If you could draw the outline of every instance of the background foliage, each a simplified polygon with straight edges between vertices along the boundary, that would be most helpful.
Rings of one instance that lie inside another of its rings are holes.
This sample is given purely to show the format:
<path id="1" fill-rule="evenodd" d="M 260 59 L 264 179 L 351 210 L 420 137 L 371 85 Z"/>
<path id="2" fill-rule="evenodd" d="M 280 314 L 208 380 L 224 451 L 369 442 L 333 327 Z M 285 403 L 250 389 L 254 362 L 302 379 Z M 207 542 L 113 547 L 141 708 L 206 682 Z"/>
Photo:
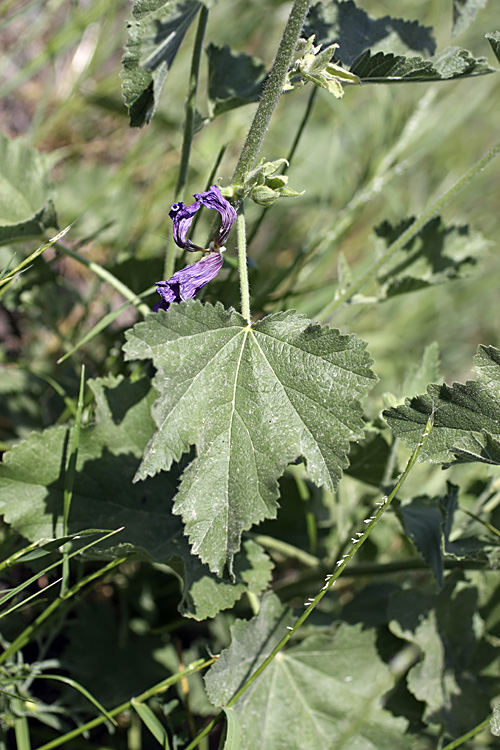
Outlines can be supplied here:
<path id="1" fill-rule="evenodd" d="M 496 4 L 480 0 L 438 2 L 320 2 L 313 5 L 258 159 L 227 195 L 238 205 L 244 189 L 253 326 L 241 314 L 235 230 L 230 236 L 222 273 L 193 300 L 152 316 L 155 282 L 164 278 L 172 255 L 170 205 L 216 183 L 229 187 L 257 102 L 262 95 L 292 4 L 281 0 L 138 2 L 7 2 L 1 9 L 0 132 L 0 467 L 0 641 L 0 748 L 210 748 L 498 748 L 500 593 L 498 584 L 500 347 L 495 303 L 498 274 L 498 163 L 474 170 L 476 160 L 496 155 L 500 29 Z M 203 246 L 213 218 L 204 211 L 193 237 Z M 314 34 L 313 45 L 340 45 L 321 57 L 304 42 Z M 196 50 L 201 51 L 196 99 L 186 99 L 196 80 Z M 273 201 L 289 189 L 299 196 Z"/>

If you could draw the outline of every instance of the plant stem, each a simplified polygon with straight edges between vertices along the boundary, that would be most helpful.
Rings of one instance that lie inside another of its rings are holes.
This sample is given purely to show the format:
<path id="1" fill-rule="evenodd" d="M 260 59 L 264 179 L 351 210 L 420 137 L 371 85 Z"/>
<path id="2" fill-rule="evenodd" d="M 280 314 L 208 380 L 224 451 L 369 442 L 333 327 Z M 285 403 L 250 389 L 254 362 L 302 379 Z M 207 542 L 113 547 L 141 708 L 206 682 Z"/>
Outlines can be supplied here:
<path id="1" fill-rule="evenodd" d="M 246 228 L 243 207 L 242 205 L 237 218 L 237 230 L 238 258 L 240 281 L 241 307 L 241 313 L 249 325 L 251 321 L 250 308 L 250 299 L 248 275 L 246 247 Z"/>
<path id="2" fill-rule="evenodd" d="M 304 114 L 298 128 L 292 145 L 286 157 L 289 166 L 285 165 L 281 171 L 282 175 L 286 173 L 291 163 L 305 128 L 313 109 L 313 106 L 318 89 L 317 85 L 313 85 Z M 258 231 L 265 217 L 269 207 L 264 207 L 254 224 L 246 245 L 250 246 Z"/>
<path id="3" fill-rule="evenodd" d="M 408 476 L 429 436 L 432 429 L 432 416 L 427 422 L 421 439 L 410 457 L 403 473 L 399 478 L 391 493 L 383 499 L 374 515 L 365 521 L 366 527 L 364 531 L 352 545 L 349 552 L 338 562 L 334 573 L 327 576 L 325 584 L 318 593 L 315 598 L 308 603 L 305 610 L 292 627 L 275 647 L 269 655 L 228 702 L 225 707 L 229 708 L 234 705 L 267 667 L 289 640 L 292 635 L 306 620 L 319 602 L 331 588 L 339 577 L 347 564 L 356 554 L 359 549 L 368 538 L 378 521 L 394 499 Z M 193 750 L 200 742 L 223 717 L 225 712 L 221 711 L 198 735 L 184 750 Z"/>
<path id="4" fill-rule="evenodd" d="M 295 0 L 289 16 L 271 72 L 255 114 L 233 175 L 232 182 L 237 186 L 242 186 L 246 174 L 251 168 L 259 152 L 272 115 L 277 105 L 282 92 L 288 70 L 292 62 L 302 27 L 310 5 L 310 0 Z"/>
<path id="5" fill-rule="evenodd" d="M 355 282 L 341 295 L 335 300 L 327 305 L 323 309 L 316 317 L 318 321 L 323 321 L 347 301 L 367 283 L 388 260 L 418 234 L 454 197 L 500 153 L 500 140 L 456 182 L 454 186 L 443 195 L 428 211 L 423 214 L 389 246 L 383 255 Z"/>
<path id="6" fill-rule="evenodd" d="M 193 48 L 188 87 L 188 92 L 185 105 L 185 116 L 183 138 L 178 178 L 174 194 L 174 201 L 183 200 L 187 181 L 190 154 L 194 133 L 194 125 L 196 106 L 196 97 L 198 85 L 199 72 L 203 43 L 208 17 L 208 8 L 202 4 Z M 173 275 L 177 250 L 171 238 L 167 244 L 164 269 L 164 278 L 168 279 Z"/>
<path id="7" fill-rule="evenodd" d="M 71 257 L 81 264 L 85 266 L 104 281 L 112 287 L 126 299 L 132 303 L 144 317 L 151 312 L 149 306 L 141 302 L 140 298 L 124 284 L 115 277 L 112 273 L 108 271 L 99 264 L 89 260 L 80 255 L 71 249 L 57 242 L 53 244 L 60 252 Z"/>
<path id="8" fill-rule="evenodd" d="M 65 474 L 65 480 L 63 506 L 63 536 L 68 536 L 68 525 L 76 468 L 79 446 L 82 415 L 84 403 L 85 373 L 85 366 L 82 364 L 81 371 L 79 394 L 77 406 L 77 410 L 71 442 L 70 454 Z M 62 574 L 62 581 L 60 595 L 63 599 L 65 597 L 69 587 L 69 555 L 71 548 L 71 543 L 67 542 L 63 547 Z"/>
<path id="9" fill-rule="evenodd" d="M 145 702 L 158 693 L 162 692 L 191 674 L 211 665 L 216 660 L 212 658 L 206 661 L 202 659 L 194 662 L 182 671 L 164 680 L 145 691 L 135 698 L 135 702 Z M 98 717 L 75 729 L 37 748 L 37 750 L 50 750 L 63 744 L 91 729 L 105 722 L 108 718 L 104 715 Z M 109 716 L 113 717 L 129 709 L 131 705 L 130 700 L 122 704 L 107 712 Z"/>
<path id="10" fill-rule="evenodd" d="M 490 725 L 491 715 L 482 722 L 467 733 L 456 739 L 442 748 L 442 750 L 454 750 L 464 744 L 468 740 L 476 735 L 484 729 Z"/>

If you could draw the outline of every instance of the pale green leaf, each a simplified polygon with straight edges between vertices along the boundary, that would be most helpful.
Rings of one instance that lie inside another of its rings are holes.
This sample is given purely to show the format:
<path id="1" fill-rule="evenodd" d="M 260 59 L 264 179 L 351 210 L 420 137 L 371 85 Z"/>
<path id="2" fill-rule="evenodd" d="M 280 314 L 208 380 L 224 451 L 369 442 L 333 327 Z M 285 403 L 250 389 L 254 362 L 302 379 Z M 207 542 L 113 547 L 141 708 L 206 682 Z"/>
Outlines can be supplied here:
<path id="1" fill-rule="evenodd" d="M 137 480 L 167 469 L 195 444 L 198 454 L 183 474 L 173 511 L 183 517 L 192 548 L 215 573 L 232 564 L 232 557 L 239 548 L 242 531 L 277 514 L 278 480 L 288 464 L 303 456 L 310 477 L 316 484 L 333 490 L 347 464 L 348 441 L 360 439 L 363 433 L 362 411 L 358 400 L 374 381 L 364 343 L 354 336 L 342 336 L 338 331 L 317 325 L 293 311 L 271 315 L 250 326 L 238 313 L 188 300 L 152 316 L 127 333 L 126 358 L 152 359 L 157 371 L 154 384 L 160 395 L 152 412 L 158 428 L 145 453 Z"/>
<path id="2" fill-rule="evenodd" d="M 453 22 L 452 35 L 455 36 L 465 31 L 469 25 L 474 19 L 478 11 L 486 7 L 488 0 L 453 0 Z"/>
<path id="3" fill-rule="evenodd" d="M 241 750 L 301 750 L 305 747 L 335 750 L 354 748 L 361 750 L 387 749 L 408 750 L 412 742 L 405 733 L 407 722 L 382 709 L 382 696 L 393 686 L 393 679 L 388 668 L 379 657 L 375 646 L 376 631 L 343 624 L 329 632 L 307 638 L 299 644 L 279 653 L 265 670 L 235 704 L 234 708 L 240 719 Z M 210 669 L 205 678 L 209 698 L 216 705 L 225 705 L 255 670 L 285 633 L 291 617 L 273 594 L 264 599 L 259 615 L 249 621 L 237 620 L 232 628 L 232 644 Z"/>
<path id="4" fill-rule="evenodd" d="M 223 750 L 240 750 L 241 746 L 240 727 L 239 718 L 234 709 L 225 707 L 223 709 L 226 716 L 227 728 L 226 733 L 226 737 Z"/>
<path id="5" fill-rule="evenodd" d="M 490 248 L 492 243 L 484 238 L 479 232 L 475 232 L 467 226 L 445 226 L 440 217 L 436 217 L 425 225 L 421 231 L 401 250 L 393 255 L 388 263 L 384 264 L 383 271 L 378 278 L 384 296 L 389 297 L 418 290 L 457 279 L 467 275 L 477 264 L 479 259 Z M 413 218 L 409 218 L 394 226 L 385 221 L 375 229 L 380 245 L 381 254 L 413 223 Z"/>
<path id="6" fill-rule="evenodd" d="M 57 228 L 57 218 L 51 196 L 49 180 L 49 166 L 45 156 L 31 147 L 20 138 L 12 140 L 0 133 L 0 244 L 41 238 L 47 228 Z"/>
<path id="7" fill-rule="evenodd" d="M 129 37 L 122 61 L 123 69 L 121 76 L 123 81 L 123 93 L 129 113 L 131 127 L 140 127 L 150 122 L 157 107 L 161 92 L 174 59 L 189 27 L 203 4 L 198 0 L 136 0 L 133 9 L 133 18 L 129 23 Z"/>
<path id="8" fill-rule="evenodd" d="M 138 484 L 132 482 L 144 449 L 154 430 L 154 424 L 150 415 L 151 405 L 156 395 L 147 378 L 133 384 L 121 378 L 88 382 L 96 397 L 97 408 L 95 424 L 82 428 L 69 523 L 70 534 L 77 534 L 91 526 L 112 529 L 125 527 L 113 540 L 98 544 L 89 554 L 106 558 L 132 554 L 139 559 L 167 563 L 181 582 L 182 596 L 179 606 L 183 614 L 200 619 L 215 616 L 219 610 L 232 607 L 247 589 L 258 595 L 267 587 L 271 577 L 272 564 L 260 546 L 251 540 L 246 540 L 241 551 L 235 558 L 235 583 L 219 580 L 189 550 L 180 519 L 172 515 L 172 501 L 182 466 L 175 465 L 169 473 Z M 64 487 L 64 475 L 61 469 L 66 463 L 66 453 L 70 438 L 67 428 L 61 426 L 33 434 L 6 454 L 0 467 L 0 512 L 8 523 L 26 538 L 35 542 L 61 536 Z"/>
<path id="9" fill-rule="evenodd" d="M 410 368 L 406 374 L 400 389 L 400 395 L 407 398 L 418 395 L 426 387 L 429 382 L 434 382 L 439 379 L 440 374 L 439 369 L 440 365 L 438 344 L 434 341 L 425 348 L 421 361 L 415 366 Z"/>
<path id="10" fill-rule="evenodd" d="M 263 84 L 266 76 L 266 67 L 261 60 L 243 53 L 236 53 L 227 45 L 220 47 L 210 43 L 206 49 L 208 60 L 208 95 L 213 117 L 242 105 L 258 101 L 262 93 Z"/>
<path id="11" fill-rule="evenodd" d="M 395 435 L 413 449 L 420 440 L 423 428 L 429 417 L 433 415 L 433 429 L 418 459 L 442 463 L 478 461 L 495 465 L 500 465 L 500 351 L 492 347 L 480 346 L 475 357 L 475 370 L 478 376 L 478 381 L 467 381 L 466 385 L 455 383 L 451 386 L 428 385 L 427 394 L 405 400 L 405 404 L 385 411 L 384 415 Z"/>
<path id="12" fill-rule="evenodd" d="M 490 725 L 490 729 L 491 733 L 495 736 L 500 736 L 500 702 L 498 702 L 494 705 Z"/>

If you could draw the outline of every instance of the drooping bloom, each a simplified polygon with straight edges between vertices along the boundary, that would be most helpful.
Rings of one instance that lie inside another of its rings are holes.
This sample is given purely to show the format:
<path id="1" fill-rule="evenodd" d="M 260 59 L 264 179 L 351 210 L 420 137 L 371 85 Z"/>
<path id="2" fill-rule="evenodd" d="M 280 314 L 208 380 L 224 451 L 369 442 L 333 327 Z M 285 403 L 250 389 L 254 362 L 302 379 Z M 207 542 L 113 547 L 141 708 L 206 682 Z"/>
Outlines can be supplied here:
<path id="1" fill-rule="evenodd" d="M 197 293 L 203 286 L 216 277 L 222 266 L 223 260 L 221 252 L 211 252 L 204 256 L 201 260 L 186 267 L 176 272 L 170 279 L 156 283 L 157 291 L 163 299 L 153 308 L 153 313 L 161 309 L 168 310 L 171 303 L 178 303 L 184 300 L 194 298 Z"/>
<path id="2" fill-rule="evenodd" d="M 187 234 L 193 220 L 194 216 L 201 206 L 218 211 L 221 217 L 221 224 L 219 229 L 210 249 L 216 250 L 224 246 L 237 215 L 235 210 L 228 201 L 224 198 L 216 185 L 212 185 L 209 190 L 203 193 L 194 194 L 196 201 L 188 206 L 181 202 L 173 204 L 169 214 L 173 221 L 173 234 L 175 243 L 180 247 L 189 251 L 197 251 L 204 250 L 187 239 Z"/>
<path id="3" fill-rule="evenodd" d="M 222 254 L 227 237 L 236 218 L 236 211 L 222 195 L 217 185 L 212 185 L 208 191 L 194 195 L 196 201 L 188 206 L 181 202 L 173 204 L 169 214 L 173 221 L 173 237 L 176 244 L 183 249 L 191 252 L 196 251 L 207 253 L 201 260 L 186 267 L 177 272 L 169 280 L 157 282 L 157 291 L 163 299 L 152 310 L 156 312 L 161 309 L 168 310 L 170 304 L 193 298 L 201 288 L 216 276 L 222 267 Z M 201 206 L 218 211 L 221 217 L 221 224 L 216 236 L 207 249 L 201 248 L 187 239 L 187 234 L 196 213 Z"/>

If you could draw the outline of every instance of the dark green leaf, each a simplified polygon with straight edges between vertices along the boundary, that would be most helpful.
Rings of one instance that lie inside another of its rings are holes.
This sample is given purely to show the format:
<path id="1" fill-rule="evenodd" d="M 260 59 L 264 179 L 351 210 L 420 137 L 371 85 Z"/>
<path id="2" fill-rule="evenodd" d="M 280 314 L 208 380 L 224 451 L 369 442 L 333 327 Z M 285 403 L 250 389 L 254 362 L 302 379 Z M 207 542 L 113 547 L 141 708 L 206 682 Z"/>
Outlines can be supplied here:
<path id="1" fill-rule="evenodd" d="M 486 37 L 498 61 L 500 62 L 500 31 L 495 32 L 486 34 Z"/>
<path id="2" fill-rule="evenodd" d="M 122 76 L 124 97 L 129 113 L 131 127 L 141 127 L 151 121 L 157 106 L 162 89 L 174 59 L 189 27 L 203 4 L 198 0 L 136 0 L 133 10 L 133 18 L 129 25 L 129 38 L 126 45 L 126 50 L 122 60 L 123 66 Z"/>
<path id="3" fill-rule="evenodd" d="M 303 455 L 309 475 L 314 483 L 334 489 L 346 465 L 349 440 L 361 439 L 363 430 L 359 400 L 374 380 L 364 343 L 354 336 L 342 336 L 338 331 L 316 325 L 293 311 L 268 316 L 250 326 L 238 313 L 188 300 L 152 316 L 129 332 L 125 352 L 128 359 L 152 359 L 158 371 L 154 383 L 160 394 L 153 411 L 158 428 L 145 453 L 137 478 L 141 479 L 167 469 L 195 444 L 199 453 L 183 474 L 173 512 L 182 515 L 194 551 L 216 573 L 229 566 L 240 544 L 241 532 L 277 513 L 278 480 L 287 465 Z"/>
<path id="4" fill-rule="evenodd" d="M 180 519 L 172 515 L 172 503 L 182 466 L 174 465 L 170 472 L 138 484 L 132 482 L 144 449 L 155 427 L 149 412 L 155 395 L 147 378 L 132 384 L 122 378 L 89 382 L 96 398 L 97 410 L 95 424 L 81 430 L 80 442 L 69 524 L 70 534 L 91 527 L 114 529 L 124 526 L 124 530 L 112 540 L 93 548 L 91 554 L 108 558 L 131 554 L 140 559 L 168 563 L 183 585 L 181 612 L 199 619 L 215 616 L 218 611 L 232 606 L 247 589 L 259 595 L 270 581 L 272 565 L 260 546 L 248 539 L 234 561 L 235 583 L 218 580 L 189 550 Z M 33 541 L 61 536 L 64 483 L 63 467 L 70 438 L 66 427 L 56 427 L 31 436 L 4 456 L 0 469 L 0 513 L 23 536 Z"/>
<path id="5" fill-rule="evenodd" d="M 421 82 L 436 80 L 447 80 L 495 72 L 497 70 L 490 66 L 485 57 L 475 58 L 467 50 L 451 47 L 434 57 L 427 60 L 417 56 L 413 57 L 407 57 L 390 53 L 378 52 L 374 54 L 369 50 L 361 54 L 354 62 L 349 71 L 355 74 L 365 83 L 397 83 L 410 81 Z"/>
<path id="6" fill-rule="evenodd" d="M 474 19 L 478 11 L 484 8 L 489 0 L 453 0 L 453 26 L 452 33 L 454 37 L 466 30 L 469 25 Z"/>
<path id="7" fill-rule="evenodd" d="M 426 704 L 424 719 L 431 723 L 443 724 L 452 736 L 458 736 L 480 723 L 489 713 L 491 678 L 479 674 L 480 662 L 476 662 L 482 629 L 482 622 L 477 610 L 478 591 L 475 586 L 451 579 L 439 595 L 422 593 L 414 590 L 402 591 L 392 597 L 389 608 L 390 628 L 395 635 L 417 645 L 421 653 L 420 661 L 410 669 L 407 678 L 408 689 L 419 700 Z M 475 675 L 474 680 L 469 679 L 471 674 Z"/>
<path id="8" fill-rule="evenodd" d="M 210 43 L 206 50 L 208 58 L 209 71 L 208 76 L 208 94 L 213 117 L 240 106 L 258 101 L 262 93 L 263 84 L 266 74 L 266 68 L 263 62 L 256 58 L 243 53 L 238 54 L 227 45 L 220 47 Z"/>
<path id="9" fill-rule="evenodd" d="M 436 499 L 427 497 L 417 497 L 406 503 L 399 508 L 399 514 L 402 518 L 406 534 L 412 539 L 416 547 L 430 566 L 433 572 L 439 587 L 442 588 L 443 584 L 444 567 L 442 543 L 442 533 L 443 517 Z"/>
<path id="10" fill-rule="evenodd" d="M 339 44 L 338 56 L 344 65 L 348 67 L 364 52 L 369 49 L 373 51 L 380 49 L 389 50 L 397 54 L 410 50 L 434 54 L 435 44 L 431 28 L 422 26 L 415 21 L 407 21 L 386 16 L 375 18 L 370 16 L 362 9 L 357 7 L 352 0 L 333 0 L 327 4 L 319 2 L 310 9 L 302 36 L 306 38 L 315 33 L 315 44 L 326 46 L 335 43 Z"/>
<path id="11" fill-rule="evenodd" d="M 242 750 L 266 750 L 316 748 L 327 750 L 354 747 L 358 750 L 391 749 L 408 750 L 409 738 L 405 734 L 406 722 L 381 709 L 381 698 L 394 684 L 388 667 L 379 659 L 375 643 L 376 631 L 342 624 L 332 632 L 307 638 L 300 644 L 281 652 L 237 702 L 234 708 L 240 719 Z M 285 633 L 291 617 L 274 596 L 265 597 L 258 616 L 249 621 L 236 621 L 232 629 L 232 643 L 208 672 L 205 679 L 209 698 L 216 705 L 224 705 L 255 670 Z M 257 717 L 266 716 L 266 721 L 255 721 Z"/>
<path id="12" fill-rule="evenodd" d="M 20 138 L 13 140 L 0 133 L 0 244 L 42 238 L 45 230 L 49 228 L 57 228 L 57 218 L 53 202 L 50 197 L 49 166 L 45 156 L 29 146 Z"/>
<path id="13" fill-rule="evenodd" d="M 428 385 L 427 394 L 406 400 L 405 405 L 385 411 L 384 415 L 395 435 L 413 449 L 419 441 L 428 418 L 433 414 L 433 427 L 430 436 L 422 450 L 419 459 L 442 463 L 476 461 L 496 465 L 500 464 L 500 351 L 492 347 L 480 346 L 475 357 L 475 370 L 478 375 L 478 381 L 467 381 L 466 385 L 455 383 L 451 386 Z"/>
<path id="14" fill-rule="evenodd" d="M 432 220 L 400 251 L 396 253 L 384 267 L 383 272 L 378 279 L 383 289 L 383 293 L 388 297 L 410 292 L 460 278 L 476 265 L 478 260 L 492 244 L 478 232 L 474 232 L 467 226 L 444 226 L 439 216 Z M 414 221 L 410 218 L 393 227 L 386 221 L 376 228 L 376 235 L 383 240 L 381 253 L 404 232 Z"/>
<path id="15" fill-rule="evenodd" d="M 361 481 L 376 487 L 380 487 L 384 479 L 385 472 L 391 451 L 390 447 L 384 437 L 378 432 L 369 432 L 363 440 L 358 443 L 353 443 L 349 455 L 349 467 L 345 472 Z"/>

